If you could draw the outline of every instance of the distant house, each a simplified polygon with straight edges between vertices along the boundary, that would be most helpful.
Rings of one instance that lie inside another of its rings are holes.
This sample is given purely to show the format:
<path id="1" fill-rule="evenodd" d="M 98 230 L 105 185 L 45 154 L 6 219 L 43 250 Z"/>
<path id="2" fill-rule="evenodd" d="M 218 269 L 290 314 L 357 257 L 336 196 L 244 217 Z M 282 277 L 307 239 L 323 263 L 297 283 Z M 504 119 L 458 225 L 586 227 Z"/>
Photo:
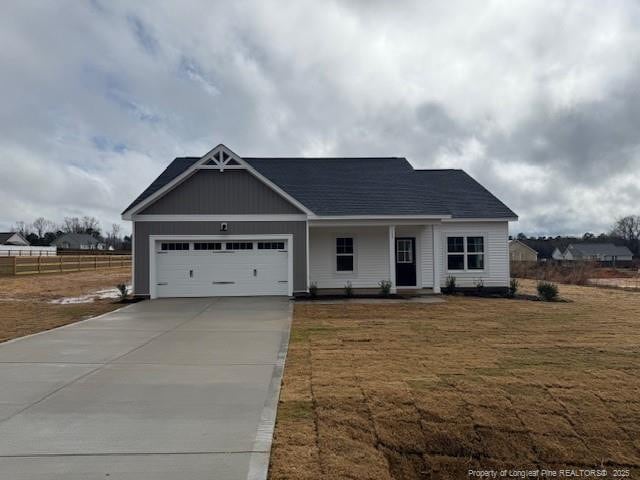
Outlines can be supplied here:
<path id="1" fill-rule="evenodd" d="M 0 235 L 0 245 L 15 246 L 29 246 L 30 242 L 25 239 L 19 232 L 2 232 Z"/>
<path id="2" fill-rule="evenodd" d="M 554 260 L 560 261 L 565 259 L 563 252 L 561 251 L 559 247 L 555 247 L 551 255 L 551 258 Z"/>
<path id="3" fill-rule="evenodd" d="M 628 263 L 632 262 L 632 252 L 625 246 L 617 246 L 611 243 L 582 243 L 578 244 L 569 244 L 563 255 L 563 260 L 568 261 L 594 261 L 617 265 Z"/>
<path id="4" fill-rule="evenodd" d="M 536 262 L 538 259 L 538 252 L 523 242 L 519 240 L 511 240 L 509 243 L 509 253 L 510 261 L 523 262 Z"/>
<path id="5" fill-rule="evenodd" d="M 74 233 L 67 233 L 57 238 L 51 245 L 59 248 L 66 249 L 93 250 L 100 250 L 104 249 L 104 244 L 91 235 L 90 234 Z"/>

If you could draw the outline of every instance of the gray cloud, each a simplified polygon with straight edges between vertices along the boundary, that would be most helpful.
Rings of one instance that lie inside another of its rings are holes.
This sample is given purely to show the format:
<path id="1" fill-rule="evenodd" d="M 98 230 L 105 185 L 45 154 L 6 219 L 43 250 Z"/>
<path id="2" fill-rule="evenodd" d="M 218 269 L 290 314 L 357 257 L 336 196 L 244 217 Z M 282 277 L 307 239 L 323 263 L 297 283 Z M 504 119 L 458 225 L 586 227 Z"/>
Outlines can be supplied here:
<path id="1" fill-rule="evenodd" d="M 605 230 L 615 217 L 640 210 L 640 143 L 636 132 L 640 119 L 640 8 L 636 2 L 619 0 L 604 8 L 596 2 L 524 2 L 515 8 L 501 2 L 324 2 L 300 1 L 283 8 L 281 2 L 156 2 L 152 4 L 94 1 L 86 4 L 27 2 L 8 4 L 0 21 L 0 89 L 4 98 L 0 116 L 0 189 L 5 200 L 0 203 L 0 228 L 42 215 L 58 220 L 67 215 L 90 214 L 101 218 L 105 227 L 119 220 L 119 212 L 174 156 L 202 154 L 221 141 L 242 155 L 405 155 L 417 168 L 452 167 L 466 169 L 521 215 L 513 230 L 534 233 L 576 233 Z"/>

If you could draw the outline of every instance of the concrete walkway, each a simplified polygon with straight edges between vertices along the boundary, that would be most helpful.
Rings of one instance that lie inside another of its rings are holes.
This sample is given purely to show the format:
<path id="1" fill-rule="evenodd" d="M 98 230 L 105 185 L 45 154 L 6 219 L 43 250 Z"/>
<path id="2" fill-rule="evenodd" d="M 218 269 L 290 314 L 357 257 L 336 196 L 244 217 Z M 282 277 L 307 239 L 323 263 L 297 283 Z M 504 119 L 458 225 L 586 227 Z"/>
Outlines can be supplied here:
<path id="1" fill-rule="evenodd" d="M 167 479 L 178 480 L 266 478 L 266 474 L 280 383 L 288 339 L 291 317 L 289 300 L 279 297 L 250 298 L 168 299 L 141 302 L 103 316 L 32 336 L 0 344 L 0 477 L 15 480 Z"/>

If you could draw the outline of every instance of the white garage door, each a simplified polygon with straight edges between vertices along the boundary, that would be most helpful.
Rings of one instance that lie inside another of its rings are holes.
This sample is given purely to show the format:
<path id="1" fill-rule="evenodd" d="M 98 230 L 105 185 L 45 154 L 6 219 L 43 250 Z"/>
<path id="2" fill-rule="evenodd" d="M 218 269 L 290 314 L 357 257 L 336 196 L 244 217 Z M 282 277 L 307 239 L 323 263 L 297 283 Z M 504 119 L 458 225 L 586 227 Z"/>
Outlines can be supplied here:
<path id="1" fill-rule="evenodd" d="M 250 296 L 255 295 L 289 295 L 288 240 L 231 240 L 163 240 L 155 242 L 155 291 L 157 297 Z"/>

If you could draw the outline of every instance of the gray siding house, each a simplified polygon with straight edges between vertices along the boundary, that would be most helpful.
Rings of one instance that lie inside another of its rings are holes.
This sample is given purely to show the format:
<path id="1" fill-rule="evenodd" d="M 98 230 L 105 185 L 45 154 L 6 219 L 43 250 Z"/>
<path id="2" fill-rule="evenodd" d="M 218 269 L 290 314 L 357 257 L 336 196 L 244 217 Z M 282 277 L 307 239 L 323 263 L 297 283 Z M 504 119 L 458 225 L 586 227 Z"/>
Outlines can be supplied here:
<path id="1" fill-rule="evenodd" d="M 240 157 L 222 144 L 201 157 L 176 158 L 123 212 L 122 218 L 133 222 L 134 294 L 151 297 L 271 295 L 292 295 L 307 292 L 312 284 L 321 289 L 340 289 L 350 282 L 354 289 L 379 288 L 380 281 L 390 281 L 393 289 L 428 289 L 438 293 L 449 275 L 456 277 L 459 286 L 473 286 L 481 279 L 487 287 L 508 287 L 509 279 L 508 221 L 518 220 L 516 214 L 462 170 L 416 170 L 403 158 L 268 158 Z"/>
<path id="2" fill-rule="evenodd" d="M 622 265 L 631 263 L 633 256 L 632 252 L 625 246 L 618 246 L 611 243 L 577 243 L 569 245 L 563 254 L 563 260 L 568 261 L 593 261 L 610 264 Z"/>

